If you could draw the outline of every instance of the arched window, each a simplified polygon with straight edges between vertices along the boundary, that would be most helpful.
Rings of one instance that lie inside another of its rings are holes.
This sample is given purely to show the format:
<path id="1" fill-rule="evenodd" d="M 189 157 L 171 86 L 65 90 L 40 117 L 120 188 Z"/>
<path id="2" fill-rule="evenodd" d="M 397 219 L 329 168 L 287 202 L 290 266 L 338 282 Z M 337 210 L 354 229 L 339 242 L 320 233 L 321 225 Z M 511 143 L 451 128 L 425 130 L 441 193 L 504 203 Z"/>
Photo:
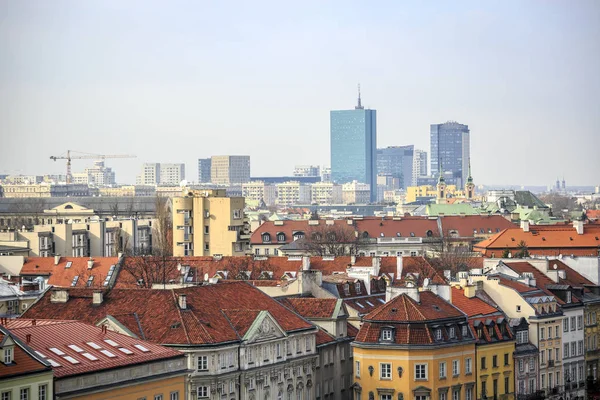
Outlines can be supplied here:
<path id="1" fill-rule="evenodd" d="M 280 242 L 284 242 L 285 240 L 285 234 L 280 232 L 280 233 L 277 234 L 277 240 Z"/>
<path id="2" fill-rule="evenodd" d="M 262 235 L 262 239 L 263 243 L 267 243 L 271 242 L 271 237 L 269 233 L 263 233 Z"/>

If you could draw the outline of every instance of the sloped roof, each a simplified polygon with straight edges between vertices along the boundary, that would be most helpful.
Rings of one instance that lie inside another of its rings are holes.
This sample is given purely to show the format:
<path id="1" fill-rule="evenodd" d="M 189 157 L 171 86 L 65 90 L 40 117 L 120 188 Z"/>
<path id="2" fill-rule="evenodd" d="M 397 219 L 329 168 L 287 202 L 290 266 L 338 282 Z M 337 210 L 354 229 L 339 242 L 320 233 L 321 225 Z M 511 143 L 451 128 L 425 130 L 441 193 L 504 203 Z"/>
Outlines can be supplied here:
<path id="1" fill-rule="evenodd" d="M 110 331 L 103 333 L 102 328 L 76 321 L 69 321 L 61 323 L 31 326 L 13 329 L 12 332 L 22 340 L 26 340 L 27 334 L 31 335 L 31 339 L 28 345 L 36 351 L 41 353 L 47 358 L 61 365 L 53 367 L 54 376 L 58 378 L 106 370 L 128 365 L 141 364 L 156 360 L 186 357 L 182 353 L 168 348 Z M 111 353 L 113 357 L 107 356 L 87 343 L 93 342 Z M 82 354 L 91 354 L 96 360 L 90 360 Z M 58 349 L 64 355 L 59 355 L 49 349 Z M 80 348 L 81 352 L 72 349 L 69 345 L 74 345 Z M 120 348 L 128 349 L 133 354 L 125 354 Z M 75 360 L 75 364 L 64 358 L 66 355 Z M 142 351 L 134 345 L 140 345 L 149 351 Z M 107 340 L 113 340 L 118 346 L 111 345 Z"/>
<path id="2" fill-rule="evenodd" d="M 539 291 L 539 289 L 535 287 L 531 287 L 519 282 L 509 279 L 502 277 L 498 277 L 499 281 L 500 284 L 507 287 L 511 288 L 515 290 L 519 293 L 524 294 L 532 292 Z"/>
<path id="3" fill-rule="evenodd" d="M 317 318 L 334 318 L 338 317 L 334 313 L 339 299 L 331 298 L 286 298 L 281 301 L 283 305 L 293 310 L 302 316 L 308 319 Z"/>
<path id="4" fill-rule="evenodd" d="M 88 269 L 88 257 L 61 257 L 57 266 L 53 257 L 28 257 L 21 270 L 21 275 L 49 275 L 48 284 L 59 287 L 71 287 L 75 276 L 79 276 L 78 277 L 75 287 L 86 287 L 89 277 L 94 276 L 89 287 L 96 288 L 102 288 L 104 280 L 107 277 L 110 267 L 118 263 L 118 257 L 93 257 L 94 263 L 92 269 Z"/>
<path id="5" fill-rule="evenodd" d="M 471 237 L 475 235 L 490 234 L 497 233 L 508 228 L 516 228 L 516 225 L 502 216 L 498 215 L 479 215 L 468 217 L 460 216 L 444 216 L 441 220 L 442 227 L 444 232 L 457 231 L 459 237 Z"/>
<path id="6" fill-rule="evenodd" d="M 515 201 L 518 205 L 522 206 L 526 206 L 531 208 L 535 207 L 540 208 L 548 208 L 548 206 L 538 198 L 530 191 L 515 191 Z"/>
<path id="7" fill-rule="evenodd" d="M 133 332 L 142 331 L 147 340 L 162 344 L 215 344 L 239 340 L 239 334 L 247 325 L 247 319 L 239 319 L 239 324 L 235 329 L 222 310 L 255 310 L 258 304 L 261 310 L 268 311 L 282 328 L 288 332 L 313 328 L 311 324 L 286 308 L 270 297 L 251 285 L 243 281 L 229 281 L 214 285 L 198 286 L 170 290 L 154 289 L 114 289 L 105 295 L 102 304 L 93 306 L 91 298 L 93 291 L 84 289 L 67 289 L 70 299 L 65 303 L 52 303 L 50 290 L 24 313 L 25 318 L 38 318 L 80 320 L 95 325 L 109 314 Z M 177 296 L 186 295 L 187 309 L 182 310 L 178 307 Z M 136 313 L 139 322 L 129 318 L 119 320 L 118 315 L 127 315 Z"/>
<path id="8" fill-rule="evenodd" d="M 417 302 L 406 294 L 401 294 L 373 311 L 364 317 L 364 321 L 391 322 L 400 322 L 404 323 L 434 321 L 457 317 L 464 317 L 464 315 L 460 310 L 430 291 L 424 291 L 420 293 L 420 302 Z"/>
<path id="9" fill-rule="evenodd" d="M 452 304 L 459 309 L 469 317 L 482 316 L 492 314 L 501 313 L 498 309 L 494 307 L 477 297 L 470 298 L 466 297 L 462 288 L 452 287 Z"/>
<path id="10" fill-rule="evenodd" d="M 5 343 L 10 339 L 14 342 L 13 353 L 13 363 L 6 365 L 3 358 L 0 364 L 0 378 L 3 379 L 36 373 L 47 372 L 51 371 L 50 366 L 34 353 L 32 349 L 21 341 L 18 336 L 14 332 L 10 331 L 4 326 L 0 326 L 0 344 Z M 4 357 L 4 353 L 2 353 L 2 357 Z"/>

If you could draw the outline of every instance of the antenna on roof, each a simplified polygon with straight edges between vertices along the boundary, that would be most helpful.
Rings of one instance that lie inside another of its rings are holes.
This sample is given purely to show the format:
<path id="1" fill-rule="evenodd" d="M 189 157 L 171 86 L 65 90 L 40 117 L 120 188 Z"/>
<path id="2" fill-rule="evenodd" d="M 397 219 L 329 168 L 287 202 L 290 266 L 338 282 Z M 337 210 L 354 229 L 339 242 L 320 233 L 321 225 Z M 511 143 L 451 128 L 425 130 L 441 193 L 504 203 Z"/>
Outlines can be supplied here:
<path id="1" fill-rule="evenodd" d="M 358 103 L 355 109 L 364 109 L 364 108 L 361 103 L 361 97 L 360 86 L 360 82 L 358 85 Z"/>

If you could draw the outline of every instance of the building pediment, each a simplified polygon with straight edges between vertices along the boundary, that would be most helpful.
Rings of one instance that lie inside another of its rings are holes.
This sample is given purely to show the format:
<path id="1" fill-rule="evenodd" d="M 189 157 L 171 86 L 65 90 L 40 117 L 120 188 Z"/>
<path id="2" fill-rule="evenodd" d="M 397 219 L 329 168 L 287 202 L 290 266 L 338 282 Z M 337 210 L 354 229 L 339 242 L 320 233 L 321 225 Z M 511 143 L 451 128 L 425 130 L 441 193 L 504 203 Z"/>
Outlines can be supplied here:
<path id="1" fill-rule="evenodd" d="M 54 207 L 49 210 L 44 210 L 44 214 L 49 215 L 54 215 L 83 214 L 88 214 L 93 215 L 95 210 L 90 209 L 79 204 L 74 202 L 67 202 Z"/>
<path id="2" fill-rule="evenodd" d="M 111 315 L 108 315 L 95 324 L 99 327 L 106 326 L 108 330 L 123 334 L 134 338 L 138 338 L 138 335 L 133 332 L 115 317 Z"/>
<path id="3" fill-rule="evenodd" d="M 250 343 L 265 341 L 281 338 L 286 336 L 286 333 L 271 315 L 268 311 L 261 311 L 257 316 L 243 338 L 246 341 Z"/>

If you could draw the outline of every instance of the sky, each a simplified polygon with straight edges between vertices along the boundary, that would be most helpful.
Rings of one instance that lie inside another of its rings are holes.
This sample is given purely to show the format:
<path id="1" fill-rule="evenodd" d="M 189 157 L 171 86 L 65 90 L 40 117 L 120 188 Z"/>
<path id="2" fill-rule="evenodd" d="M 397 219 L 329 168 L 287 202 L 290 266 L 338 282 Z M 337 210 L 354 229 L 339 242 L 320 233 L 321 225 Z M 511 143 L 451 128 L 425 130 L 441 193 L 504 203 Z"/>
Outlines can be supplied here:
<path id="1" fill-rule="evenodd" d="M 354 108 L 360 82 L 363 104 L 378 111 L 378 147 L 412 144 L 429 152 L 429 125 L 452 120 L 469 125 L 471 132 L 471 164 L 476 184 L 549 185 L 563 175 L 569 185 L 600 185 L 600 0 L 509 1 L 268 1 L 60 1 L 0 0 L 0 174 L 65 173 L 65 162 L 49 160 L 70 150 L 101 154 L 133 154 L 138 158 L 107 160 L 121 183 L 134 182 L 143 162 L 186 163 L 186 179 L 197 181 L 197 159 L 224 154 L 251 155 L 252 176 L 290 176 L 295 164 L 329 165 L 329 110 Z M 90 160 L 75 160 L 72 171 L 77 172 L 92 164 Z"/>

